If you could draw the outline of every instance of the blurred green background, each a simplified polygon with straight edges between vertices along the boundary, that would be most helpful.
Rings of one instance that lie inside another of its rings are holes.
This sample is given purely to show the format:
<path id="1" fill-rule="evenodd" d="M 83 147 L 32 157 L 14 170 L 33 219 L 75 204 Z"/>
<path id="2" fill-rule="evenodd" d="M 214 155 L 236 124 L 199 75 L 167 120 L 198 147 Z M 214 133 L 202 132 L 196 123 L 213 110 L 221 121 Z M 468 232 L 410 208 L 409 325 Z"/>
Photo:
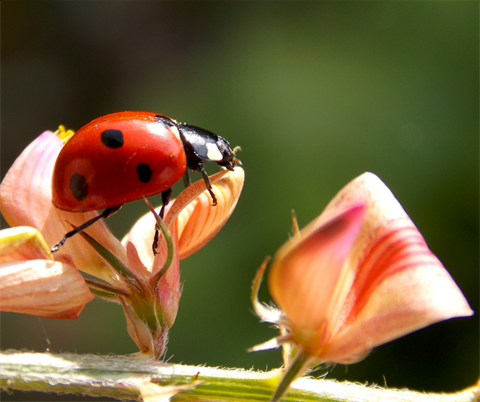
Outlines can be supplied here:
<path id="1" fill-rule="evenodd" d="M 60 123 L 76 130 L 98 116 L 122 110 L 143 110 L 161 113 L 209 129 L 240 146 L 247 181 L 234 215 L 215 239 L 181 265 L 184 292 L 167 353 L 170 361 L 183 364 L 268 369 L 281 365 L 280 351 L 249 354 L 246 349 L 271 338 L 277 333 L 254 317 L 249 300 L 250 283 L 264 256 L 273 254 L 287 238 L 291 229 L 290 210 L 295 208 L 301 227 L 317 216 L 339 189 L 359 174 L 371 170 L 390 187 L 465 294 L 476 313 L 475 317 L 444 322 L 375 349 L 367 359 L 355 365 L 334 367 L 326 378 L 430 391 L 455 391 L 474 384 L 479 375 L 479 213 L 479 81 L 479 3 L 469 2 L 281 2 L 23 1 L 2 3 L 2 161 L 2 177 L 25 146 L 46 129 L 55 130 Z M 127 334 L 121 307 L 96 301 L 88 305 L 77 321 L 58 321 L 7 313 L 1 314 L 1 347 L 41 351 L 128 354 L 137 350 Z M 128 205 L 108 223 L 120 238 L 147 208 L 142 201 Z M 41 394 L 2 394 L 2 400 L 41 400 Z M 86 398 L 48 396 L 46 400 L 90 400 Z M 270 300 L 263 288 L 262 300 Z"/>

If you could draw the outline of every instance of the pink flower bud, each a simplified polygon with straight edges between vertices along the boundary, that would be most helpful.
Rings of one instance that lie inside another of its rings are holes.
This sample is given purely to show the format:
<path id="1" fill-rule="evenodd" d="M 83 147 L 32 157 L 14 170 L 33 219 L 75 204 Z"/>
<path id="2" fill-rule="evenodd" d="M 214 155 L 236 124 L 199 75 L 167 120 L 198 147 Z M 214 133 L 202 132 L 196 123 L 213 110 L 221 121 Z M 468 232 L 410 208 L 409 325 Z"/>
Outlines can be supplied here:
<path id="1" fill-rule="evenodd" d="M 473 314 L 463 295 L 445 268 L 429 249 L 420 233 L 391 192 L 378 177 L 367 172 L 342 189 L 319 217 L 284 245 L 274 257 L 268 283 L 272 297 L 283 312 L 294 342 L 321 362 L 352 363 L 362 359 L 372 348 L 439 321 Z"/>
<path id="2" fill-rule="evenodd" d="M 329 204 L 321 215 L 279 249 L 274 258 L 268 280 L 269 290 L 280 311 L 261 305 L 256 298 L 263 265 L 254 282 L 253 299 L 256 312 L 265 321 L 273 322 L 280 327 L 281 335 L 276 341 L 257 346 L 252 350 L 293 344 L 294 362 L 290 362 L 290 355 L 286 352 L 286 365 L 289 370 L 280 384 L 272 400 L 279 400 L 292 380 L 317 363 L 353 363 L 362 359 L 375 347 L 437 322 L 456 317 L 469 316 L 473 313 L 459 288 L 442 264 L 428 248 L 420 233 L 391 192 L 378 177 L 370 173 L 365 173 L 345 186 Z"/>

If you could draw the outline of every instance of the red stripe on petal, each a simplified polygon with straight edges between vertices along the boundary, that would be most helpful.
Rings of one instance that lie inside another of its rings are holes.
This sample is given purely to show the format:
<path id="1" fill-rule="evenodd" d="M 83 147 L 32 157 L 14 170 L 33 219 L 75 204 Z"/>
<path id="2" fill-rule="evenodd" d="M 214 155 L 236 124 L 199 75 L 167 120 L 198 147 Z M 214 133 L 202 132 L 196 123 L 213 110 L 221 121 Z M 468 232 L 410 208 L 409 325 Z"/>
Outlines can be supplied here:
<path id="1" fill-rule="evenodd" d="M 363 258 L 359 261 L 357 275 L 347 298 L 346 306 L 352 307 L 343 326 L 351 324 L 368 301 L 371 294 L 383 281 L 401 271 L 420 265 L 437 265 L 443 267 L 439 261 L 428 248 L 422 236 L 408 218 L 391 223 L 390 226 L 396 226 L 380 236 L 367 250 Z"/>

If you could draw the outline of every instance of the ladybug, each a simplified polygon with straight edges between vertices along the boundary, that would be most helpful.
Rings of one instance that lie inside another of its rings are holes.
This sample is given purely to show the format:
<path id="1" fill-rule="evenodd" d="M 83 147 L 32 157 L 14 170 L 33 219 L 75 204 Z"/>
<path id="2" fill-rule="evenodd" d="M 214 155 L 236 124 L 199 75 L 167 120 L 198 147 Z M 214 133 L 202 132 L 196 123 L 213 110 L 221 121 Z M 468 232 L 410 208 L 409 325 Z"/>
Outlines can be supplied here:
<path id="1" fill-rule="evenodd" d="M 233 170 L 238 161 L 234 153 L 241 148 L 231 149 L 227 140 L 205 129 L 176 121 L 164 115 L 148 112 L 127 111 L 111 114 L 95 119 L 77 131 L 61 150 L 55 163 L 52 180 L 52 201 L 55 207 L 72 212 L 83 212 L 104 209 L 102 213 L 66 234 L 62 240 L 52 248 L 52 252 L 56 251 L 65 243 L 66 239 L 80 232 L 100 219 L 105 219 L 119 210 L 124 203 L 162 193 L 162 206 L 160 215 L 163 219 L 164 210 L 171 197 L 171 187 L 184 176 L 185 187 L 190 184 L 188 169 L 202 174 L 214 206 L 217 202 L 202 162 L 215 162 L 226 169 Z"/>

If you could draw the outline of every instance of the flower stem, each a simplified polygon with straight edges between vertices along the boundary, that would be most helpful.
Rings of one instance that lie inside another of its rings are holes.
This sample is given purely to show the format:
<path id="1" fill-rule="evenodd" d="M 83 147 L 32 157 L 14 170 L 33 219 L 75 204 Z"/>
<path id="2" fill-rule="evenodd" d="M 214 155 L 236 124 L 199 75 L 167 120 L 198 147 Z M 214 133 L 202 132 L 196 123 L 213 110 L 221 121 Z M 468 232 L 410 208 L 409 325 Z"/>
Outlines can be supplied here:
<path id="1" fill-rule="evenodd" d="M 297 378 L 303 374 L 309 365 L 312 359 L 310 354 L 306 353 L 304 350 L 300 350 L 297 354 L 291 365 L 287 370 L 285 374 L 282 378 L 276 389 L 274 394 L 271 399 L 271 402 L 278 402 L 286 392 L 293 381 Z"/>
<path id="2" fill-rule="evenodd" d="M 193 388 L 175 395 L 173 400 L 178 401 L 200 400 L 205 401 L 269 401 L 281 374 L 279 370 L 261 372 L 177 365 L 154 361 L 144 361 L 131 356 L 109 356 L 35 353 L 9 351 L 0 353 L 0 388 L 9 392 L 16 390 L 23 391 L 53 392 L 60 394 L 78 394 L 141 401 L 142 386 L 153 383 L 157 386 L 176 386 L 179 390 L 186 385 L 195 385 Z M 340 383 L 331 380 L 302 378 L 295 381 L 282 401 L 300 401 L 304 402 L 326 400 L 330 401 L 357 402 L 379 401 L 390 402 L 475 402 L 479 395 L 479 385 L 455 394 L 430 394 L 401 390 L 384 389 L 379 387 L 369 387 L 351 383 Z"/>
<path id="3" fill-rule="evenodd" d="M 167 254 L 165 262 L 163 266 L 157 274 L 151 279 L 151 283 L 156 287 L 160 281 L 167 272 L 171 265 L 173 260 L 174 251 L 174 247 L 172 238 L 170 232 L 166 226 L 163 221 L 149 202 L 145 199 L 146 204 L 154 216 L 158 228 L 161 230 L 166 243 L 167 249 Z"/>

